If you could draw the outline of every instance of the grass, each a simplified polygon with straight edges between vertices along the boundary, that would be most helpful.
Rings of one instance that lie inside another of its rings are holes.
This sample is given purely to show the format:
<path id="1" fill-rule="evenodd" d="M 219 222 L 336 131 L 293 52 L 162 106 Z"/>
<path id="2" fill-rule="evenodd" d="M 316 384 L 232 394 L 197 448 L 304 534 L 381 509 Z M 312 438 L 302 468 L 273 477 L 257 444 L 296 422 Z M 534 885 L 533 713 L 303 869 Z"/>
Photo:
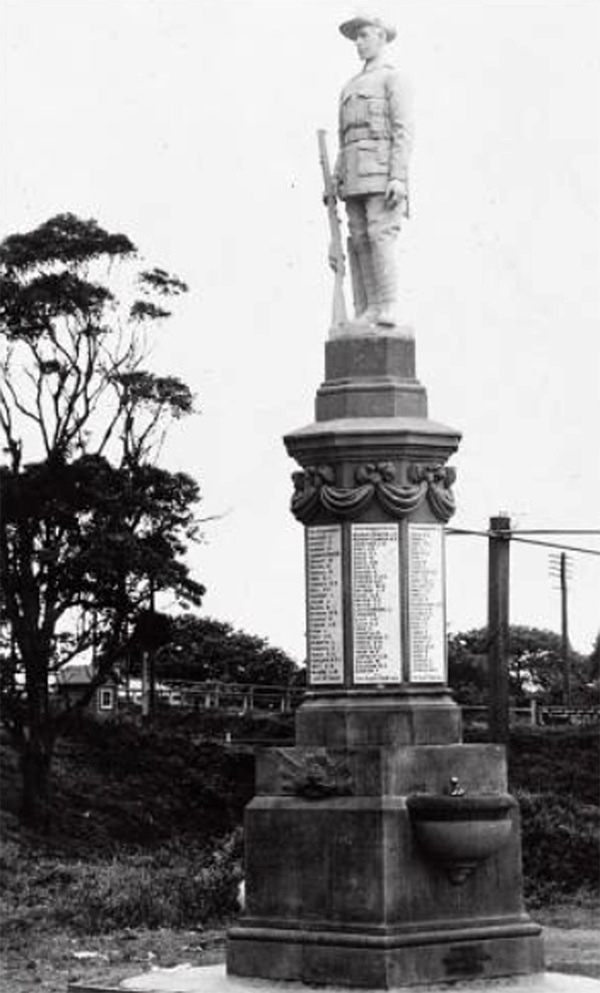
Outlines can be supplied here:
<path id="1" fill-rule="evenodd" d="M 30 993 L 41 990 L 45 993 L 65 993 L 68 983 L 101 984 L 105 986 L 115 985 L 125 978 L 141 974 L 151 967 L 169 968 L 187 962 L 195 965 L 219 963 L 223 958 L 223 932 L 204 929 L 125 929 L 93 936 L 74 935 L 65 930 L 37 931 L 34 943 L 15 940 L 6 940 L 3 957 L 3 973 L 0 977 L 0 992 L 5 993 Z"/>
<path id="2" fill-rule="evenodd" d="M 0 859 L 0 883 L 2 887 L 5 916 L 3 929 L 5 938 L 15 934 L 24 935 L 42 925 L 44 929 L 67 929 L 75 934 L 99 934 L 121 929 L 203 927 L 208 923 L 230 919 L 238 910 L 237 894 L 241 873 L 241 834 L 240 830 L 209 846 L 182 846 L 176 843 L 158 847 L 149 854 L 125 852 L 107 859 L 99 856 L 92 860 L 67 860 L 27 851 L 14 843 L 5 843 Z"/>
<path id="3" fill-rule="evenodd" d="M 22 829 L 18 821 L 19 780 L 16 756 L 4 738 L 2 745 L 2 810 L 0 816 L 0 885 L 2 892 L 1 944 L 6 993 L 24 993 L 34 989 L 64 993 L 68 981 L 121 978 L 126 974 L 139 974 L 151 961 L 170 966 L 193 956 L 194 961 L 204 960 L 205 938 L 238 912 L 237 895 L 241 871 L 241 819 L 243 808 L 254 792 L 252 757 L 229 752 L 215 741 L 198 734 L 198 728 L 180 728 L 168 722 L 157 728 L 141 728 L 133 724 L 100 725 L 87 721 L 58 746 L 55 764 L 52 831 L 45 837 Z"/>
<path id="4" fill-rule="evenodd" d="M 240 824 L 243 808 L 255 792 L 252 756 L 229 752 L 219 743 L 198 733 L 196 728 L 167 721 L 155 727 L 141 727 L 132 722 L 99 723 L 90 719 L 82 721 L 69 737 L 59 741 L 53 768 L 53 804 L 51 832 L 46 836 L 28 835 L 16 829 L 12 838 L 69 860 L 113 856 L 128 852 L 149 851 L 177 839 L 183 846 L 211 844 L 213 840 L 227 835 Z M 20 788 L 16 757 L 5 738 L 2 747 L 2 810 L 9 815 L 17 814 Z"/>

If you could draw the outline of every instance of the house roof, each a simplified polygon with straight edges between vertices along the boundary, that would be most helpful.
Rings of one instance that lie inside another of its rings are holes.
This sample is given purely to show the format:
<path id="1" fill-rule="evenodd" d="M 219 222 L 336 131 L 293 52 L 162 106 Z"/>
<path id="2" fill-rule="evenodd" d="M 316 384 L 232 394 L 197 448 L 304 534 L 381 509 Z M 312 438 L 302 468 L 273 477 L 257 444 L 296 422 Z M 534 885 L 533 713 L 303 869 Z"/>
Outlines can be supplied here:
<path id="1" fill-rule="evenodd" d="M 59 686 L 87 686 L 91 682 L 94 673 L 92 664 L 80 663 L 67 663 L 56 675 L 56 681 Z"/>

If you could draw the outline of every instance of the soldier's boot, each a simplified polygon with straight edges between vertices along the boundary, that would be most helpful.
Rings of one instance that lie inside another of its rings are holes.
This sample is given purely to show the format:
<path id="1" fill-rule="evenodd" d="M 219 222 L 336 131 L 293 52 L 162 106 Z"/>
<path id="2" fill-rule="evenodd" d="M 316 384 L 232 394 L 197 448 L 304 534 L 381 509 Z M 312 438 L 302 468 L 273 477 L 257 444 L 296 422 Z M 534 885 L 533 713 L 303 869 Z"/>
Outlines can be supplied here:
<path id="1" fill-rule="evenodd" d="M 371 247 L 367 241 L 357 242 L 349 238 L 348 246 L 355 312 L 353 323 L 367 325 L 376 323 L 378 312 L 378 305 L 376 296 Z"/>
<path id="2" fill-rule="evenodd" d="M 376 323 L 382 326 L 395 326 L 398 322 L 398 315 L 397 311 L 398 301 L 397 268 L 395 247 L 395 241 L 391 239 L 382 239 L 372 243 L 372 254 L 375 289 L 375 297 L 378 305 Z"/>

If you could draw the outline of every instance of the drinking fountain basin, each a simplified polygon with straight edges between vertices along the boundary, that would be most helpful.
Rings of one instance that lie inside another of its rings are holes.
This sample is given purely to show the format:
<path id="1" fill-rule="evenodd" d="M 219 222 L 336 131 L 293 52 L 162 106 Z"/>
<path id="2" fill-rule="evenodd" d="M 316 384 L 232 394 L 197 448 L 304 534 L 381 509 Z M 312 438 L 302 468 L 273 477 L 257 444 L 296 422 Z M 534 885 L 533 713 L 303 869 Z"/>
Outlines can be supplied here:
<path id="1" fill-rule="evenodd" d="M 413 830 L 420 846 L 437 863 L 445 869 L 452 883 L 456 885 L 463 883 L 477 866 L 499 850 L 509 839 L 512 829 L 511 813 L 517 805 L 516 799 L 507 794 L 468 794 L 458 792 L 449 795 L 435 794 L 413 794 L 406 799 Z"/>

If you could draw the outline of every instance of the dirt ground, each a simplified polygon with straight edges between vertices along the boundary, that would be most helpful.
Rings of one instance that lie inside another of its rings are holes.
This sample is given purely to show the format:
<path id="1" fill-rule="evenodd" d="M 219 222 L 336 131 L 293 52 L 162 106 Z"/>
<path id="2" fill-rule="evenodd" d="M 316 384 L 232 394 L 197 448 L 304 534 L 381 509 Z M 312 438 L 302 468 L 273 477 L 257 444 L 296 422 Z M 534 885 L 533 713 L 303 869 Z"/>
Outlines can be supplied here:
<path id="1" fill-rule="evenodd" d="M 142 974 L 153 966 L 170 967 L 186 962 L 196 965 L 211 964 L 222 961 L 224 956 L 224 931 L 176 931 L 160 929 L 158 930 L 125 931 L 90 937 L 74 936 L 63 933 L 41 933 L 28 945 L 17 939 L 4 949 L 0 985 L 1 993 L 65 993 L 69 984 L 73 982 L 101 983 L 109 986 L 129 977 Z"/>
<path id="2" fill-rule="evenodd" d="M 544 926 L 545 955 L 547 969 L 557 972 L 587 976 L 600 979 L 600 907 L 572 907 L 568 905 L 559 905 L 553 908 L 532 912 L 532 917 Z"/>
<path id="3" fill-rule="evenodd" d="M 0 975 L 0 993 L 65 993 L 69 982 L 116 984 L 123 979 L 146 972 L 151 966 L 170 967 L 187 962 L 193 965 L 210 964 L 222 961 L 224 956 L 224 931 L 174 931 L 165 929 L 154 931 L 126 931 L 87 938 L 77 937 L 64 933 L 39 933 L 27 943 L 21 935 L 4 942 L 3 969 Z M 545 926 L 546 967 L 552 971 L 600 978 L 599 908 L 558 905 L 551 908 L 533 912 L 532 916 Z"/>

